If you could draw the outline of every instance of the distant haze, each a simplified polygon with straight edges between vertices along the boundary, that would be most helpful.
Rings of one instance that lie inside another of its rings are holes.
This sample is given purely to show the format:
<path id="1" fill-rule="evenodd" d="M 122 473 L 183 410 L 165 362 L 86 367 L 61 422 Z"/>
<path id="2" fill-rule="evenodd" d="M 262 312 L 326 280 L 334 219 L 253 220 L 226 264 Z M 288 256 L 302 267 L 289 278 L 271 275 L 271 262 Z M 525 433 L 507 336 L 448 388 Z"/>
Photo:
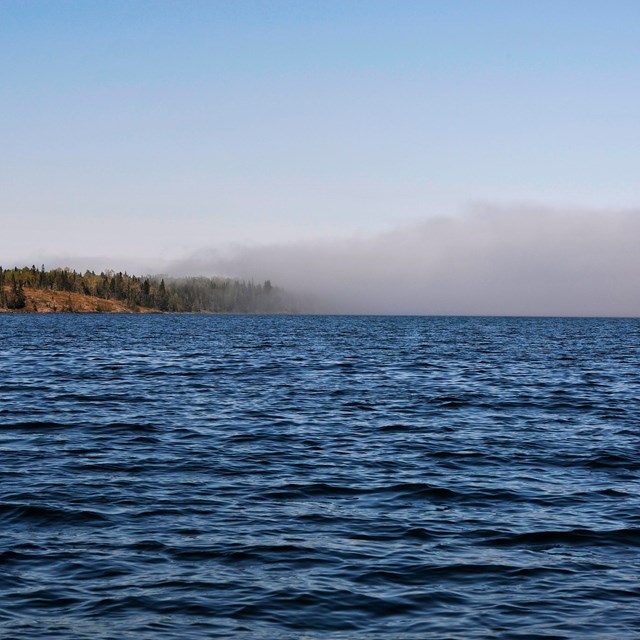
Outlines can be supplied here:
<path id="1" fill-rule="evenodd" d="M 562 211 L 528 207 L 498 209 L 486 207 L 463 217 L 437 217 L 392 229 L 386 232 L 333 241 L 303 242 L 241 247 L 230 253 L 204 252 L 170 266 L 174 274 L 219 273 L 249 278 L 268 278 L 295 293 L 313 297 L 310 310 L 349 313 L 557 315 L 640 316 L 640 211 Z"/>
<path id="2" fill-rule="evenodd" d="M 323 2 L 167 0 L 90 2 L 3 0 L 0 4 L 0 266 L 29 265 L 185 275 L 227 275 L 271 281 L 299 294 L 307 310 L 367 313 L 639 315 L 640 114 L 640 2 L 632 0 L 441 1 L 327 0 Z"/>

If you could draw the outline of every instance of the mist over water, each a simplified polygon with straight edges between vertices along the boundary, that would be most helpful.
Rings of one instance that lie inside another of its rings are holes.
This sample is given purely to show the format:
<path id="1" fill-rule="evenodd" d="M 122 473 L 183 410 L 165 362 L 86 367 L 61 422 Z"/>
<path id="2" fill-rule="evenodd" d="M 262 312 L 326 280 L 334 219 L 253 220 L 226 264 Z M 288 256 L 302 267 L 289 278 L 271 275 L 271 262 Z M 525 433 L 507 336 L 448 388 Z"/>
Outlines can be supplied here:
<path id="1" fill-rule="evenodd" d="M 382 233 L 356 236 L 343 239 L 240 246 L 231 251 L 203 250 L 188 258 L 166 266 L 172 274 L 183 275 L 199 273 L 228 275 L 261 280 L 267 278 L 301 297 L 303 310 L 325 312 L 391 314 L 548 315 L 587 316 L 636 316 L 640 314 L 640 253 L 637 246 L 640 235 L 640 211 L 590 211 L 550 209 L 524 206 L 503 208 L 479 207 L 463 217 L 434 217 L 397 227 Z"/>
<path id="2" fill-rule="evenodd" d="M 327 238 L 219 244 L 213 235 L 197 238 L 200 250 L 113 255 L 93 253 L 88 246 L 82 255 L 28 255 L 15 263 L 67 267 L 78 270 L 109 270 L 169 277 L 216 276 L 246 279 L 261 283 L 267 280 L 291 293 L 291 308 L 301 312 L 361 314 L 576 316 L 640 316 L 640 250 L 640 209 L 614 210 L 559 209 L 536 206 L 503 206 L 485 205 L 472 208 L 466 215 L 434 216 L 379 231 Z"/>

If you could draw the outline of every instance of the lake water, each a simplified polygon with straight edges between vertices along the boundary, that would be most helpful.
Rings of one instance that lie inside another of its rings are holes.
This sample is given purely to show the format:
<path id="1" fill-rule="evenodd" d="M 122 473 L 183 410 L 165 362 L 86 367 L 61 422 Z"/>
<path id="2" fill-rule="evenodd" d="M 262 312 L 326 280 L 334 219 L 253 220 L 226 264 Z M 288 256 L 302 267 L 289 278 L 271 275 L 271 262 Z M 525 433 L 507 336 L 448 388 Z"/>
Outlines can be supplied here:
<path id="1" fill-rule="evenodd" d="M 0 626 L 2 639 L 335 638 L 639 638 L 640 629 L 640 320 L 370 317 L 33 315 L 0 315 Z"/>

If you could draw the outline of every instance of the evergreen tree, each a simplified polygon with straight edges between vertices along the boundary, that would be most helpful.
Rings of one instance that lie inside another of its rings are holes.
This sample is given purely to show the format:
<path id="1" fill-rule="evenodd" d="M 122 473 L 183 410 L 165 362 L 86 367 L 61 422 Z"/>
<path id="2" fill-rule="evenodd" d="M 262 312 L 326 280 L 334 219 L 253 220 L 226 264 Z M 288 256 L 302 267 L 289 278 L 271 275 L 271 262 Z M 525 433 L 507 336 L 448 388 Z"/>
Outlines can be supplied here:
<path id="1" fill-rule="evenodd" d="M 4 287 L 5 277 L 2 267 L 0 267 L 0 308 L 6 308 L 7 304 L 6 295 Z"/>
<path id="2" fill-rule="evenodd" d="M 162 279 L 159 286 L 158 297 L 158 308 L 163 311 L 168 311 L 168 296 L 164 279 Z"/>
<path id="3" fill-rule="evenodd" d="M 11 290 L 6 303 L 7 308 L 14 309 L 23 309 L 26 305 L 26 298 L 21 281 L 16 280 L 15 271 L 12 275 Z"/>

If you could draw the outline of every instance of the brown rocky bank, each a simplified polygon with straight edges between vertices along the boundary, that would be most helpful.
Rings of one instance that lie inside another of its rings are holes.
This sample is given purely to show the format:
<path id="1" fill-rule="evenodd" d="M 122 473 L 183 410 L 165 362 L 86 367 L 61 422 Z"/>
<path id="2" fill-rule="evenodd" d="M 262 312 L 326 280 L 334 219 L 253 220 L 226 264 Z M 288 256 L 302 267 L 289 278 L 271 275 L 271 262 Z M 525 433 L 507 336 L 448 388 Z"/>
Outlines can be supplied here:
<path id="1" fill-rule="evenodd" d="M 74 292 L 28 288 L 24 288 L 26 303 L 24 308 L 18 309 L 12 309 L 0 308 L 0 313 L 127 313 L 158 313 L 157 309 L 138 307 L 133 310 L 122 302 Z M 9 287 L 5 287 L 5 291 L 9 294 Z"/>

